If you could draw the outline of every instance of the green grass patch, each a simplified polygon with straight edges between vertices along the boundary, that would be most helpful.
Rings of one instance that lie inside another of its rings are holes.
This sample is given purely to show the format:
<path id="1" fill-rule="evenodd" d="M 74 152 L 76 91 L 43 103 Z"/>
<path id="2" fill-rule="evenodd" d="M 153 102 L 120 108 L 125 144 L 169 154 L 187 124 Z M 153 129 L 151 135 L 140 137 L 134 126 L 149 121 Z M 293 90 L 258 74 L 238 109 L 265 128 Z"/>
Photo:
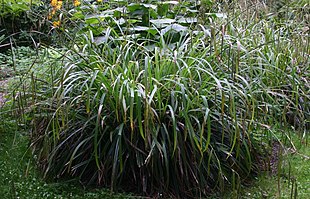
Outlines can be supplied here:
<path id="1" fill-rule="evenodd" d="M 310 148 L 302 138 L 294 132 L 291 132 L 291 138 L 292 142 L 287 143 L 284 148 L 282 158 L 281 156 L 278 163 L 280 166 L 278 173 L 271 175 L 270 172 L 262 172 L 249 187 L 244 187 L 240 198 L 293 198 L 308 199 L 310 195 Z M 282 139 L 284 144 L 286 139 Z M 295 145 L 290 145 L 292 143 Z"/>

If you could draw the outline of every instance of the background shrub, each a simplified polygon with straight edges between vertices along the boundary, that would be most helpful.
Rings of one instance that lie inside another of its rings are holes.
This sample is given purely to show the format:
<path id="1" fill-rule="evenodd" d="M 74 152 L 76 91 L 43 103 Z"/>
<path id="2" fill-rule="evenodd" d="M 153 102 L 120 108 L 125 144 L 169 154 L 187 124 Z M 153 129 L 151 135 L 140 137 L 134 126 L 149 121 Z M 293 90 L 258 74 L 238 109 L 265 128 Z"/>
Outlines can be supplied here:
<path id="1" fill-rule="evenodd" d="M 49 25 L 46 22 L 48 10 L 48 3 L 38 0 L 18 0 L 14 1 L 8 0 L 3 0 L 0 5 L 0 34 L 5 36 L 5 39 L 1 41 L 2 46 L 0 49 L 3 53 L 7 49 L 11 47 L 11 45 L 6 45 L 13 43 L 14 46 L 19 45 L 29 46 L 30 45 L 35 45 L 34 42 L 38 43 L 41 42 L 47 42 L 47 34 L 50 29 Z"/>

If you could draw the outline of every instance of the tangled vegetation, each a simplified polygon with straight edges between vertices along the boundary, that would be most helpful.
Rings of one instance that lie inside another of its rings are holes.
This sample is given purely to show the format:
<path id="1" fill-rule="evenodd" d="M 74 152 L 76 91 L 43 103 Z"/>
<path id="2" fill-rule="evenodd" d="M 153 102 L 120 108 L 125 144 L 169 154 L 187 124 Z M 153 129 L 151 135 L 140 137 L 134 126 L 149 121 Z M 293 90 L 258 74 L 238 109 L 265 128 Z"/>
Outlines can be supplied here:
<path id="1" fill-rule="evenodd" d="M 113 191 L 127 191 L 152 197 L 163 197 L 191 198 L 204 197 L 227 188 L 233 189 L 235 196 L 239 195 L 241 186 L 248 183 L 261 171 L 268 160 L 268 146 L 275 138 L 272 128 L 293 128 L 303 142 L 307 142 L 310 115 L 309 52 L 309 28 L 306 23 L 309 18 L 306 1 L 294 1 L 271 4 L 258 3 L 247 4 L 242 1 L 238 4 L 225 2 L 220 3 L 209 0 L 197 1 L 107 1 L 82 1 L 66 2 L 53 0 L 47 13 L 51 29 L 49 34 L 55 42 L 54 46 L 45 47 L 47 54 L 38 49 L 38 56 L 50 56 L 40 64 L 41 72 L 29 69 L 22 78 L 19 91 L 14 92 L 12 107 L 21 118 L 21 122 L 32 126 L 30 146 L 38 166 L 47 179 L 77 178 L 83 185 L 94 185 L 108 187 Z"/>

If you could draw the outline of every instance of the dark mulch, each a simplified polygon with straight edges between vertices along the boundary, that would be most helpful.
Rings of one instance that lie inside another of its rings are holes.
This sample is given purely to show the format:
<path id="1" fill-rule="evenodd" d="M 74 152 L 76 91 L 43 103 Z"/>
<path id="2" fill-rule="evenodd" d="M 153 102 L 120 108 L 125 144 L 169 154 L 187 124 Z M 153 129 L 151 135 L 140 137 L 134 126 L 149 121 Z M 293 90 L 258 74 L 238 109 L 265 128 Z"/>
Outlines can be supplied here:
<path id="1" fill-rule="evenodd" d="M 280 143 L 277 141 L 273 141 L 271 144 L 269 150 L 265 152 L 266 156 L 264 157 L 261 156 L 259 159 L 259 168 L 261 171 L 265 171 L 269 172 L 270 175 L 274 175 L 277 174 L 280 156 L 283 150 L 280 148 L 282 147 Z"/>
<path id="2" fill-rule="evenodd" d="M 5 96 L 6 92 L 6 88 L 7 86 L 8 80 L 0 80 L 0 108 L 3 106 L 6 100 Z"/>
<path id="3" fill-rule="evenodd" d="M 271 152 L 269 159 L 269 170 L 271 173 L 271 175 L 275 175 L 278 172 L 279 158 L 283 150 L 280 148 L 282 147 L 280 143 L 278 141 L 274 141 L 271 146 L 272 147 Z"/>

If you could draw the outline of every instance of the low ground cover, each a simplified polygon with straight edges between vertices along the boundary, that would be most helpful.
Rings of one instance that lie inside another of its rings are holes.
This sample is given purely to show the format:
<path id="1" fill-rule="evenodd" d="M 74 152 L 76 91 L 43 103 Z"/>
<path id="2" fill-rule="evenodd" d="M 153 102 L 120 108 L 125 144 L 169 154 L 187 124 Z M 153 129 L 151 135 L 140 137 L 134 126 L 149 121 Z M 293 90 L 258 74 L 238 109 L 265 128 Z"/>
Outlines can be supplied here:
<path id="1" fill-rule="evenodd" d="M 262 172 L 260 176 L 257 177 L 254 183 L 249 187 L 244 188 L 241 198 L 305 198 L 303 199 L 309 198 L 310 192 L 309 186 L 310 184 L 310 174 L 309 170 L 310 166 L 310 151 L 307 145 L 307 140 L 300 137 L 296 132 L 292 131 L 289 139 L 285 134 L 292 130 L 286 129 L 284 134 L 282 130 L 277 129 L 279 130 L 275 130 L 276 134 L 280 139 L 281 143 L 284 144 L 283 148 L 279 148 L 278 154 L 276 161 L 275 169 L 266 172 Z"/>

